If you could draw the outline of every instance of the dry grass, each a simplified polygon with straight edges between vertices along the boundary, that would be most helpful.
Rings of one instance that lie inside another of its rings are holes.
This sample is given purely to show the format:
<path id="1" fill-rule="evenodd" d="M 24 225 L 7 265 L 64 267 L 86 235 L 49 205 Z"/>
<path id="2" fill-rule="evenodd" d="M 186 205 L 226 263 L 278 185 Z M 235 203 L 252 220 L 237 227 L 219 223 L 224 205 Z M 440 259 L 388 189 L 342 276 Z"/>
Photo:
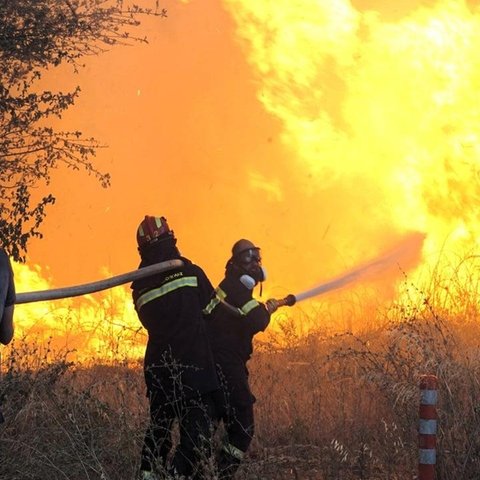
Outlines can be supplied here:
<path id="1" fill-rule="evenodd" d="M 437 278 L 424 293 L 406 282 L 402 303 L 393 305 L 370 322 L 376 326 L 354 333 L 333 334 L 318 328 L 299 334 L 294 319 L 285 317 L 277 330 L 259 342 L 250 366 L 253 390 L 258 399 L 256 406 L 257 432 L 247 459 L 237 475 L 239 480 L 276 480 L 291 479 L 314 480 L 414 480 L 417 472 L 419 379 L 422 374 L 433 373 L 439 377 L 439 416 L 437 480 L 478 480 L 480 469 L 480 357 L 478 346 L 480 331 L 477 276 L 460 275 L 458 269 L 447 279 Z M 147 407 L 140 364 L 123 361 L 108 366 L 96 364 L 84 365 L 69 363 L 67 352 L 57 353 L 28 342 L 16 341 L 12 349 L 5 350 L 0 387 L 3 411 L 7 420 L 0 428 L 0 479 L 17 480 L 76 479 L 134 480 L 138 466 L 138 457 L 147 417 Z"/>
<path id="2" fill-rule="evenodd" d="M 24 360 L 35 354 L 24 349 L 14 350 L 7 360 L 7 367 L 0 387 L 4 399 L 2 408 L 7 421 L 0 429 L 0 442 L 2 453 L 0 460 L 0 478 L 14 480 L 39 479 L 95 479 L 132 478 L 136 467 L 136 456 L 146 417 L 146 401 L 139 368 L 93 366 L 89 368 L 74 365 L 61 358 L 50 358 L 46 355 L 43 364 L 32 369 Z"/>

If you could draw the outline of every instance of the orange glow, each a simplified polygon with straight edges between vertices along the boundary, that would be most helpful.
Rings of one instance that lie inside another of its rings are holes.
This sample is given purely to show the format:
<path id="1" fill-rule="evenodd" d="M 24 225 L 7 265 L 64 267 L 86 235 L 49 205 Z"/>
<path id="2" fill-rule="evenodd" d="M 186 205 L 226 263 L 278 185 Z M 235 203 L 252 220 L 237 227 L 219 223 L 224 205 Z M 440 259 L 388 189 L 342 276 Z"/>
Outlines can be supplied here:
<path id="1" fill-rule="evenodd" d="M 85 361 L 99 357 L 105 360 L 112 359 L 141 358 L 146 338 L 144 332 L 139 327 L 128 290 L 121 287 L 116 287 L 110 290 L 80 297 L 57 300 L 49 302 L 39 302 L 17 305 L 15 313 L 16 325 L 16 338 L 34 339 L 42 345 L 48 344 L 54 352 L 69 352 L 68 358 Z M 45 275 L 40 267 L 13 263 L 16 284 L 24 291 L 46 290 L 52 287 Z M 103 271 L 105 277 L 112 276 L 111 272 Z"/>
<path id="2" fill-rule="evenodd" d="M 32 244 L 28 267 L 17 266 L 18 292 L 36 289 L 20 273 L 25 267 L 40 284 L 45 276 L 33 265 L 48 266 L 49 286 L 60 287 L 96 280 L 108 271 L 117 274 L 134 269 L 138 263 L 134 232 L 143 215 L 166 215 L 177 236 L 181 252 L 204 268 L 214 284 L 219 282 L 233 242 L 245 236 L 260 245 L 269 277 L 264 287 L 264 299 L 301 291 L 376 257 L 413 231 L 425 235 L 422 266 L 436 262 L 440 253 L 461 257 L 479 246 L 480 81 L 480 11 L 474 2 L 455 0 L 388 2 L 361 0 L 256 1 L 252 0 L 170 1 L 162 2 L 169 15 L 165 20 L 145 20 L 144 29 L 150 44 L 120 48 L 88 61 L 86 67 L 77 77 L 65 70 L 50 73 L 46 79 L 64 91 L 79 83 L 83 91 L 78 102 L 61 120 L 61 128 L 78 129 L 109 146 L 98 153 L 96 165 L 112 174 L 112 188 L 105 190 L 82 173 L 58 171 L 51 186 L 58 199 L 44 225 L 45 238 Z M 395 287 L 402 274 L 389 272 L 364 297 L 383 295 L 386 301 L 395 296 Z M 56 306 L 35 306 L 27 325 L 42 323 L 50 331 L 53 327 L 45 309 L 60 308 Z M 83 300 L 84 318 L 106 308 L 103 297 Z M 130 305 L 127 286 L 111 294 L 112 305 Z M 322 311 L 340 303 L 339 296 L 321 297 Z M 133 311 L 128 310 L 122 319 L 136 326 Z"/>

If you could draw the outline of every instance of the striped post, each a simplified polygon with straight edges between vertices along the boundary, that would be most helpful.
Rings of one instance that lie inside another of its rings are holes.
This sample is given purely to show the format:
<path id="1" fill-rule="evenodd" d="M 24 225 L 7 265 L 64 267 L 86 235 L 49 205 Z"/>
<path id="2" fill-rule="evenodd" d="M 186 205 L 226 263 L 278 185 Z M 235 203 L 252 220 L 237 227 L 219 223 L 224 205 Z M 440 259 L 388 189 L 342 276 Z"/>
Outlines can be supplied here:
<path id="1" fill-rule="evenodd" d="M 438 381 L 436 375 L 423 375 L 420 379 L 420 392 L 421 394 L 419 412 L 419 473 L 418 480 L 435 480 L 436 451 L 437 415 L 436 404 L 437 406 L 437 393 Z"/>

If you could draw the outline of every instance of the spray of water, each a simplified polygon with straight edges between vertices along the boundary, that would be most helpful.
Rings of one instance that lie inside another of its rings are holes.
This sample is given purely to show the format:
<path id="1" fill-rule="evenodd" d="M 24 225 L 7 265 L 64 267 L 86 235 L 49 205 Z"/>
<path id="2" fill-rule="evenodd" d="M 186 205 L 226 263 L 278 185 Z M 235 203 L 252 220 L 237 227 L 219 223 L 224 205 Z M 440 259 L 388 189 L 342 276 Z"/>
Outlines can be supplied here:
<path id="1" fill-rule="evenodd" d="M 366 263 L 356 267 L 349 271 L 329 281 L 320 284 L 310 289 L 294 295 L 297 302 L 329 292 L 361 279 L 367 279 L 384 272 L 392 267 L 405 271 L 410 268 L 420 260 L 421 250 L 425 235 L 416 233 L 406 238 L 393 249 Z"/>

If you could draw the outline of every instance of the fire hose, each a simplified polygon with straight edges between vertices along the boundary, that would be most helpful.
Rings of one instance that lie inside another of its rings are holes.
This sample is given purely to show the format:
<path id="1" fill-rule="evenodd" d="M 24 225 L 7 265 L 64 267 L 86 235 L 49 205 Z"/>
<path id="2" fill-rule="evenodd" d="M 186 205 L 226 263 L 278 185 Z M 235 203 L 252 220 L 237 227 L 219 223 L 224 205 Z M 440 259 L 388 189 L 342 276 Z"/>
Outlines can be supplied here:
<path id="1" fill-rule="evenodd" d="M 184 263 L 180 260 L 171 260 L 152 265 L 122 274 L 98 281 L 67 287 L 45 290 L 20 293 L 16 294 L 16 304 L 21 304 L 60 299 L 85 295 L 115 287 L 130 282 L 176 268 L 181 267 Z M 272 301 L 276 302 L 277 307 L 292 306 L 297 302 L 314 295 L 309 291 L 295 295 L 289 294 L 284 298 Z M 334 282 L 330 282 L 315 288 L 315 294 L 317 295 L 338 287 L 333 286 Z"/>
<path id="2" fill-rule="evenodd" d="M 272 299 L 266 302 L 273 302 L 276 307 L 291 306 L 305 299 L 320 295 L 339 288 L 354 281 L 373 273 L 377 273 L 393 265 L 398 265 L 401 260 L 405 261 L 412 256 L 412 252 L 420 249 L 424 236 L 415 234 L 403 242 L 394 249 L 370 262 L 357 267 L 331 280 L 297 294 L 290 294 L 281 299 Z M 16 304 L 58 299 L 83 295 L 107 289 L 142 278 L 183 266 L 182 260 L 169 260 L 102 280 L 80 285 L 55 289 L 22 293 L 17 294 Z"/>
<path id="3" fill-rule="evenodd" d="M 155 264 L 119 275 L 102 280 L 70 287 L 21 293 L 17 293 L 16 298 L 16 304 L 20 304 L 79 296 L 115 287 L 120 285 L 126 283 L 176 268 L 181 267 L 184 263 L 180 260 L 170 260 Z"/>

